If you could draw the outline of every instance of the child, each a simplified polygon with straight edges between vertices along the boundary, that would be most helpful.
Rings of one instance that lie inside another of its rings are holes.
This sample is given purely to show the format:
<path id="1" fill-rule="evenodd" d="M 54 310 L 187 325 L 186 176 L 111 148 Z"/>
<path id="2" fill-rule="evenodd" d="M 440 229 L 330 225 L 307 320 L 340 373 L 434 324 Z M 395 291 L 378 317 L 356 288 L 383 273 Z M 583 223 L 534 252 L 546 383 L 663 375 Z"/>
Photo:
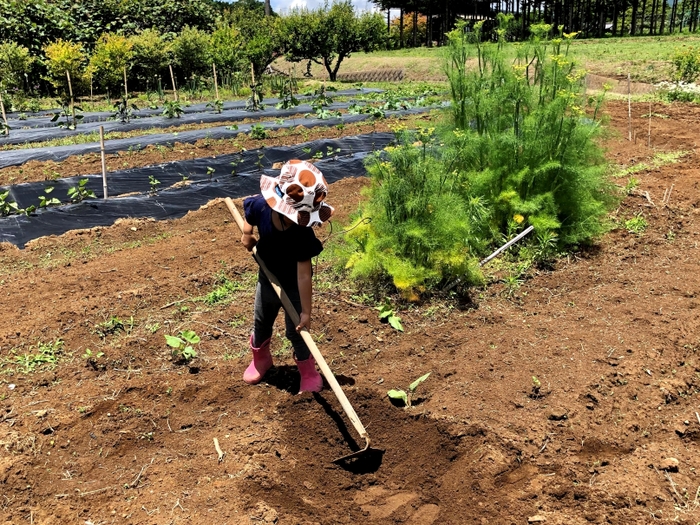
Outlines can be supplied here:
<path id="1" fill-rule="evenodd" d="M 257 253 L 270 271 L 279 281 L 295 308 L 300 314 L 300 321 L 297 327 L 285 312 L 286 335 L 293 345 L 295 358 L 301 378 L 300 392 L 319 392 L 323 385 L 322 379 L 315 366 L 315 361 L 299 332 L 303 329 L 309 329 L 312 306 L 312 272 L 311 259 L 320 253 L 323 247 L 311 228 L 329 219 L 335 210 L 324 202 L 328 191 L 328 186 L 321 172 L 313 165 L 305 161 L 291 160 L 285 164 L 277 178 L 262 175 L 260 185 L 262 194 L 244 199 L 245 220 L 241 242 L 250 251 L 257 245 Z M 258 384 L 273 364 L 270 345 L 274 322 L 282 305 L 280 300 L 264 273 L 260 270 L 256 288 L 254 312 L 254 327 L 249 342 L 253 358 L 242 378 L 247 384 Z M 259 238 L 257 243 L 253 235 L 253 226 L 258 226 Z"/>

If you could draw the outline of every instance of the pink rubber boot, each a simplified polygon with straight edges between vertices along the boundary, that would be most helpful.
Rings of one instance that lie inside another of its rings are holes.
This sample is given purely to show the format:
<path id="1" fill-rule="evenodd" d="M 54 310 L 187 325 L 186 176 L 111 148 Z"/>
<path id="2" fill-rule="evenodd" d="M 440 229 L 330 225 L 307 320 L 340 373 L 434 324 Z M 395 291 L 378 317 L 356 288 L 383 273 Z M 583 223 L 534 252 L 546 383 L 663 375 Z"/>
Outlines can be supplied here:
<path id="1" fill-rule="evenodd" d="M 309 356 L 308 360 L 300 361 L 295 359 L 301 378 L 300 388 L 299 393 L 304 392 L 320 392 L 323 387 L 323 381 L 321 376 L 317 370 L 315 361 L 313 357 Z"/>
<path id="2" fill-rule="evenodd" d="M 253 335 L 250 335 L 249 343 L 253 358 L 243 375 L 244 382 L 251 384 L 256 384 L 260 382 L 265 374 L 271 367 L 273 363 L 272 356 L 270 352 L 270 344 L 271 338 L 269 338 L 261 344 L 259 348 L 254 348 Z"/>

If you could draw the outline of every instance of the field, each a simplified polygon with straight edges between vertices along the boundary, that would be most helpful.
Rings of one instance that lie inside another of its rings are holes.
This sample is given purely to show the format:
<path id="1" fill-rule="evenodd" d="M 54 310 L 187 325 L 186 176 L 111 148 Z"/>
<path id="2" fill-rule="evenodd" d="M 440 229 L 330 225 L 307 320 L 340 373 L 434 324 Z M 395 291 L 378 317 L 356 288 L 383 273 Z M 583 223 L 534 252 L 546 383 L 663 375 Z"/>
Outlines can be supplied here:
<path id="1" fill-rule="evenodd" d="M 347 523 L 550 524 L 700 522 L 700 408 L 695 405 L 700 388 L 700 272 L 700 173 L 696 139 L 700 134 L 700 106 L 645 101 L 632 103 L 633 141 L 628 141 L 627 101 L 610 100 L 604 109 L 611 122 L 605 144 L 613 181 L 628 193 L 610 217 L 611 231 L 598 242 L 516 282 L 504 281 L 499 260 L 489 266 L 490 285 L 472 289 L 464 301 L 441 295 L 419 304 L 401 303 L 402 333 L 381 322 L 376 308 L 384 299 L 356 286 L 323 255 L 316 265 L 312 334 L 370 435 L 374 450 L 365 457 L 340 464 L 331 462 L 362 444 L 331 391 L 298 395 L 298 376 L 280 323 L 272 342 L 276 366 L 259 386 L 243 384 L 257 269 L 220 197 L 177 219 L 123 218 L 113 223 L 30 240 L 22 250 L 8 242 L 0 244 L 0 449 L 0 524 L 324 524 Z M 324 154 L 331 141 L 363 133 L 368 144 L 398 123 L 413 126 L 436 119 L 434 112 L 384 120 L 272 133 L 267 139 L 240 138 L 124 151 L 107 156 L 111 170 L 137 170 L 162 161 L 175 171 L 189 159 L 206 157 L 208 163 L 238 153 L 261 163 L 282 147 L 308 141 L 321 152 L 319 166 L 338 171 L 360 151 Z M 32 183 L 98 173 L 99 154 L 0 168 L 0 184 Z M 316 233 L 322 241 L 347 223 L 368 180 L 351 174 L 332 184 L 328 201 L 336 207 L 333 230 L 326 226 Z M 193 360 L 174 359 L 162 336 L 192 329 L 201 337 Z M 409 408 L 393 406 L 386 390 L 403 387 L 430 371 Z M 52 217 L 97 213 L 101 202 L 89 199 Z M 201 172 L 201 180 L 181 181 L 172 192 L 216 185 Z M 24 225 L 20 218 L 3 221 L 0 231 Z"/>
<path id="2" fill-rule="evenodd" d="M 671 35 L 656 37 L 636 37 L 574 40 L 571 47 L 571 53 L 581 65 L 590 71 L 602 76 L 614 78 L 626 78 L 629 73 L 634 81 L 654 83 L 669 79 L 671 68 L 669 60 L 675 49 L 682 46 L 697 46 L 700 41 L 700 36 L 691 35 Z M 341 72 L 357 72 L 372 70 L 403 68 L 406 78 L 410 80 L 445 80 L 444 61 L 440 48 L 409 49 L 378 52 L 369 54 L 357 53 L 344 61 Z M 313 63 L 312 71 L 317 78 L 326 74 L 322 66 Z M 280 60 L 277 65 L 281 69 L 288 70 L 293 66 Z"/>

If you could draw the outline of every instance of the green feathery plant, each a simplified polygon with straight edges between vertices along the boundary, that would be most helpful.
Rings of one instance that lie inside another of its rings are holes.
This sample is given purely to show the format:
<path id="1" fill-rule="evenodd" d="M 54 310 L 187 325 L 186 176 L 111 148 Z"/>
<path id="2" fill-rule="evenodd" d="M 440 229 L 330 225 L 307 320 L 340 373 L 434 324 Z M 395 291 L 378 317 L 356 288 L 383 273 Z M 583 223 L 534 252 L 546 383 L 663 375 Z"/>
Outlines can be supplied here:
<path id="1" fill-rule="evenodd" d="M 607 179 L 603 153 L 596 140 L 601 134 L 600 110 L 603 97 L 584 99 L 583 73 L 568 56 L 568 48 L 575 34 L 565 34 L 548 41 L 551 25 L 532 25 L 532 40 L 516 47 L 515 61 L 509 61 L 502 31 L 499 43 L 486 43 L 481 41 L 481 23 L 477 23 L 473 33 L 466 33 L 463 22 L 449 36 L 447 71 L 452 95 L 449 124 L 442 129 L 397 133 L 397 145 L 367 159 L 367 169 L 372 181 L 368 200 L 362 205 L 356 227 L 347 235 L 351 242 L 347 265 L 354 276 L 378 279 L 389 277 L 404 295 L 415 299 L 420 292 L 457 277 L 466 283 L 479 283 L 483 278 L 478 265 L 479 257 L 532 224 L 538 233 L 523 245 L 522 256 L 531 262 L 573 245 L 588 242 L 605 230 L 603 219 L 616 197 Z M 477 60 L 473 69 L 468 65 L 473 55 Z"/>

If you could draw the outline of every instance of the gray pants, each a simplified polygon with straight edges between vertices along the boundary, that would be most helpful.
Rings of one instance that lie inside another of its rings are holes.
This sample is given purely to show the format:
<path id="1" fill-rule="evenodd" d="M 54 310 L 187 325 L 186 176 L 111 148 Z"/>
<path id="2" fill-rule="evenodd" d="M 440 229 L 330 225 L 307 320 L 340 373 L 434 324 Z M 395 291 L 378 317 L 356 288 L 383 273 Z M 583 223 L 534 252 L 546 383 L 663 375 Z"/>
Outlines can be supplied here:
<path id="1" fill-rule="evenodd" d="M 264 275 L 260 275 L 256 287 L 254 313 L 254 319 L 253 344 L 257 347 L 273 335 L 273 326 L 282 304 L 270 282 Z M 286 337 L 291 341 L 296 359 L 302 361 L 309 358 L 310 352 L 303 339 L 296 330 L 296 326 L 292 321 L 289 315 L 285 312 Z M 285 291 L 297 312 L 301 312 L 301 302 L 297 286 L 286 286 Z"/>

